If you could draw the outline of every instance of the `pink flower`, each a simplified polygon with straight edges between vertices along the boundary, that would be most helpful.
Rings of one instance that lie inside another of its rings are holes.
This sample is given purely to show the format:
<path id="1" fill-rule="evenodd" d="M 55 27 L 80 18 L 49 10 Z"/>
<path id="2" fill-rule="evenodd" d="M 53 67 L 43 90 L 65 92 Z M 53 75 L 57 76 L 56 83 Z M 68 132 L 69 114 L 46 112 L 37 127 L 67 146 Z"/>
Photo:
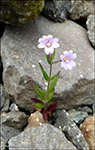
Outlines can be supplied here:
<path id="1" fill-rule="evenodd" d="M 59 39 L 57 38 L 53 38 L 53 36 L 51 35 L 47 35 L 49 36 L 44 36 L 37 41 L 41 44 L 38 44 L 38 48 L 44 48 L 46 55 L 53 54 L 54 50 L 54 48 L 58 48 L 59 46 L 59 42 L 58 44 Z"/>
<path id="2" fill-rule="evenodd" d="M 76 66 L 76 64 L 73 60 L 78 56 L 74 53 L 74 55 L 72 50 L 68 51 L 70 52 L 64 51 L 64 55 L 61 55 L 60 58 L 62 60 L 61 64 L 61 68 L 64 68 L 65 70 L 70 69 L 68 70 L 72 70 L 72 68 Z"/>

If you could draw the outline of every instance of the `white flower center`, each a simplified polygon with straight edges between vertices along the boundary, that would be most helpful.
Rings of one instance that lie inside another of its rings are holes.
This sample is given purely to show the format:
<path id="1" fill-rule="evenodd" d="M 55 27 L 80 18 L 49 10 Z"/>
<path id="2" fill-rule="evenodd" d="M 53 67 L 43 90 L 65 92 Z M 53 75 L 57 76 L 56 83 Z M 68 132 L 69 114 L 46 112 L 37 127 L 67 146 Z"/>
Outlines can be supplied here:
<path id="1" fill-rule="evenodd" d="M 49 40 L 46 44 L 47 47 L 50 47 L 51 45 L 50 41 Z"/>
<path id="2" fill-rule="evenodd" d="M 68 63 L 69 61 L 69 57 L 68 59 L 67 57 L 63 59 L 64 61 Z"/>

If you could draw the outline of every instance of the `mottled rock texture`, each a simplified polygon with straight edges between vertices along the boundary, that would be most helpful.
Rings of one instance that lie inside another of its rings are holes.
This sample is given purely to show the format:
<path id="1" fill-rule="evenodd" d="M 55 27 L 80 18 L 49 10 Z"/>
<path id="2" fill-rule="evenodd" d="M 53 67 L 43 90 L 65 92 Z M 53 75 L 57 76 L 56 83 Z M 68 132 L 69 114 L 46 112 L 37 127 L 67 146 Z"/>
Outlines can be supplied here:
<path id="1" fill-rule="evenodd" d="M 55 0 L 50 0 L 52 1 L 48 0 L 45 0 L 45 6 L 42 12 L 45 16 L 46 17 L 56 22 L 61 22 L 65 21 L 68 17 L 71 11 L 71 1 L 65 0 L 59 0 L 61 1 Z"/>
<path id="2" fill-rule="evenodd" d="M 37 98 L 36 94 L 30 85 L 30 82 L 33 82 L 41 88 L 46 90 L 46 83 L 42 75 L 38 62 L 40 61 L 48 74 L 49 72 L 49 66 L 46 60 L 45 54 L 43 49 L 38 49 L 37 47 L 38 43 L 38 39 L 44 35 L 51 34 L 55 37 L 59 38 L 60 48 L 56 49 L 55 60 L 59 60 L 61 55 L 63 54 L 63 51 L 68 51 L 72 49 L 77 55 L 76 61 L 76 67 L 69 71 L 70 70 L 65 71 L 65 70 L 60 68 L 61 63 L 56 63 L 58 64 L 54 65 L 53 64 L 52 75 L 56 74 L 60 69 L 61 71 L 58 81 L 55 88 L 55 94 L 52 101 L 58 103 L 57 108 L 67 108 L 65 109 L 73 108 L 77 106 L 81 106 L 83 104 L 92 104 L 94 100 L 94 62 L 94 50 L 91 46 L 88 39 L 87 35 L 86 30 L 79 25 L 69 20 L 62 23 L 56 23 L 47 19 L 40 15 L 34 20 L 26 24 L 21 27 L 16 27 L 8 26 L 1 40 L 1 52 L 4 70 L 3 75 L 4 85 L 7 91 L 10 95 L 15 103 L 20 107 L 27 110 L 32 111 L 33 109 L 33 104 L 31 100 L 31 96 Z"/>
<path id="3" fill-rule="evenodd" d="M 88 31 L 87 30 L 88 37 L 90 41 L 94 48 L 95 48 L 95 15 L 89 15 L 86 22 L 87 29 Z"/>
<path id="4" fill-rule="evenodd" d="M 93 1 L 79 0 L 72 0 L 72 11 L 70 17 L 72 20 L 86 20 L 89 15 L 91 14 L 95 14 L 95 8 L 94 10 L 95 4 L 95 2 L 92 0 Z"/>
<path id="5" fill-rule="evenodd" d="M 24 112 L 19 112 L 21 111 L 17 112 L 13 112 L 3 113 L 1 115 L 1 119 L 3 124 L 6 125 L 13 127 L 20 130 L 20 131 L 24 128 L 27 123 L 28 118 L 28 114 L 27 116 Z"/>
<path id="6" fill-rule="evenodd" d="M 1 22 L 3 22 L 7 24 L 10 24 L 15 26 L 17 25 L 21 25 L 33 19 L 38 16 L 43 9 L 44 5 L 44 1 L 32 0 L 16 1 L 18 0 L 11 1 L 13 0 L 1 0 L 1 6 L 0 4 L 1 9 L 0 10 L 0 14 Z"/>
<path id="7" fill-rule="evenodd" d="M 77 149 L 82 150 L 89 150 L 89 148 L 85 139 L 83 136 L 83 135 L 78 127 L 73 121 L 71 117 L 70 118 L 69 114 L 64 110 L 63 109 L 56 120 L 55 124 L 54 125 L 62 130 L 65 134 L 65 135 L 67 138 L 69 140 L 75 145 Z"/>
<path id="8" fill-rule="evenodd" d="M 94 150 L 95 148 L 95 116 L 90 116 L 86 118 L 84 122 L 80 125 L 81 132 L 82 132 L 88 144 L 90 150 Z"/>
<path id="9" fill-rule="evenodd" d="M 67 140 L 64 134 L 60 130 L 56 128 L 51 125 L 47 124 L 43 124 L 42 126 L 37 127 L 26 130 L 17 136 L 14 137 L 10 139 L 8 143 L 9 147 L 9 150 L 12 150 L 12 147 L 14 147 L 14 150 L 18 150 L 18 148 L 24 149 L 25 150 L 30 149 L 32 150 L 41 148 L 39 149 L 43 150 L 48 150 L 46 149 L 50 150 L 57 149 L 59 150 L 66 149 L 64 150 L 69 149 L 77 150 L 70 141 Z"/>

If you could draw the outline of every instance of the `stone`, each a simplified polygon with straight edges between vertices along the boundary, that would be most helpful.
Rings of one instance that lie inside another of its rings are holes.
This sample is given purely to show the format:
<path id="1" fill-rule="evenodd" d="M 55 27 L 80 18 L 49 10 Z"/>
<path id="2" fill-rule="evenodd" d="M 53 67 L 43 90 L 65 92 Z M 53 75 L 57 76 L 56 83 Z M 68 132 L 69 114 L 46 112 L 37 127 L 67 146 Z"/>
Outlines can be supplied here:
<path id="1" fill-rule="evenodd" d="M 44 1 L 32 0 L 17 1 L 15 0 L 14 1 L 8 0 L 9 1 L 5 0 L 2 0 L 1 3 L 0 7 L 1 9 L 0 8 L 1 12 L 0 13 L 1 23 L 4 22 L 2 23 L 10 24 L 14 26 L 19 25 L 21 25 L 29 21 L 34 19 L 34 18 L 38 16 L 43 9 L 44 5 Z"/>
<path id="2" fill-rule="evenodd" d="M 1 110 L 1 112 L 8 112 L 9 111 L 10 99 L 6 99 L 4 105 L 4 106 Z"/>
<path id="3" fill-rule="evenodd" d="M 3 113 L 1 115 L 1 120 L 4 125 L 10 126 L 20 130 L 20 131 L 23 130 L 23 129 L 27 123 L 28 118 L 28 114 L 27 116 L 24 112 L 19 112 L 21 111 L 17 112 L 13 112 Z"/>
<path id="4" fill-rule="evenodd" d="M 80 124 L 80 126 L 81 132 L 82 132 L 88 144 L 90 150 L 94 150 L 95 148 L 95 116 L 89 116 L 89 118 L 88 116 L 82 124 Z"/>
<path id="5" fill-rule="evenodd" d="M 3 139 L 4 139 L 5 143 L 7 143 L 9 139 L 10 139 L 15 136 L 16 136 L 21 133 L 19 130 L 13 127 L 2 124 L 0 125 L 1 127 L 0 134 Z"/>
<path id="6" fill-rule="evenodd" d="M 88 31 L 87 30 L 88 37 L 93 47 L 95 48 L 95 15 L 89 15 L 87 19 L 86 24 Z"/>
<path id="7" fill-rule="evenodd" d="M 68 113 L 64 110 L 63 109 L 56 120 L 55 124 L 53 125 L 56 127 L 60 128 L 60 130 L 62 130 L 67 138 L 67 139 L 71 141 L 76 148 L 80 150 L 89 150 L 89 148 L 85 139 L 83 136 L 83 135 L 78 127 L 74 122 Z"/>
<path id="8" fill-rule="evenodd" d="M 28 124 L 25 128 L 24 130 L 25 130 L 35 127 L 39 126 L 43 123 L 44 123 L 43 117 L 41 113 L 38 111 L 34 112 L 36 113 L 31 113 L 30 117 L 28 119 Z"/>
<path id="9" fill-rule="evenodd" d="M 89 113 L 92 113 L 92 109 L 90 107 L 86 106 L 82 106 L 75 109 L 77 111 L 81 111 Z"/>
<path id="10" fill-rule="evenodd" d="M 8 145 L 9 146 L 9 150 L 12 150 L 12 147 L 14 147 L 14 150 L 18 150 L 18 148 L 24 148 L 24 150 L 30 149 L 32 150 L 37 149 L 41 148 L 39 149 L 45 149 L 43 150 L 50 149 L 48 150 L 56 149 L 60 150 L 61 149 L 70 149 L 77 150 L 73 145 L 72 143 L 67 140 L 64 134 L 60 130 L 49 124 L 45 123 L 43 124 L 41 125 L 43 126 L 40 126 L 26 130 L 21 133 L 17 136 L 14 137 L 9 140 Z"/>
<path id="11" fill-rule="evenodd" d="M 18 111 L 19 111 L 18 106 L 14 103 L 12 103 L 9 109 L 10 109 L 11 112 Z"/>
<path id="12" fill-rule="evenodd" d="M 4 107 L 6 99 L 10 98 L 9 97 L 8 93 L 7 92 L 2 84 L 0 84 L 0 102 L 1 106 L 0 104 L 0 109 Z"/>
<path id="13" fill-rule="evenodd" d="M 0 143 L 1 141 L 0 145 L 0 149 L 2 150 L 6 150 L 6 145 L 7 147 L 5 139 L 1 136 L 1 140 Z"/>
<path id="14" fill-rule="evenodd" d="M 79 124 L 83 122 L 84 120 L 88 115 L 88 113 L 83 111 L 77 111 L 74 109 L 72 109 L 68 111 L 68 113 L 72 119 L 76 124 Z"/>
<path id="15" fill-rule="evenodd" d="M 91 1 L 79 0 L 81 1 L 76 0 L 72 0 L 72 9 L 70 17 L 72 20 L 86 20 L 89 15 L 91 14 L 95 14 L 95 9 L 94 11 L 95 4 L 93 0 Z"/>
<path id="16" fill-rule="evenodd" d="M 95 100 L 92 105 L 93 113 L 95 113 Z"/>
<path id="17" fill-rule="evenodd" d="M 48 1 L 50 0 L 45 0 L 45 6 L 42 12 L 43 15 L 44 13 L 45 17 L 46 17 L 53 20 L 53 21 L 58 22 L 62 22 L 66 20 L 67 20 L 68 17 L 71 11 L 71 1 L 64 0 L 60 1 L 56 0 Z"/>
<path id="18" fill-rule="evenodd" d="M 60 68 L 60 63 L 53 65 L 52 74 L 53 75 L 55 74 L 61 69 L 58 81 L 55 88 L 55 93 L 51 103 L 57 103 L 57 109 L 71 109 L 83 105 L 91 105 L 94 100 L 94 84 L 95 80 L 94 71 L 94 50 L 91 46 L 88 39 L 86 30 L 75 22 L 68 20 L 62 23 L 56 23 L 52 21 L 47 19 L 43 16 L 39 15 L 37 18 L 21 27 L 16 27 L 8 26 L 5 31 L 1 40 L 1 54 L 4 68 L 3 75 L 3 79 L 6 90 L 10 95 L 13 102 L 17 104 L 19 107 L 28 111 L 32 111 L 35 110 L 33 106 L 33 102 L 31 101 L 31 97 L 38 98 L 37 94 L 34 91 L 30 85 L 30 81 L 34 83 L 42 89 L 46 90 L 46 83 L 41 72 L 38 62 L 40 61 L 42 65 L 45 69 L 48 74 L 49 72 L 49 66 L 46 60 L 44 50 L 37 48 L 38 43 L 38 39 L 45 35 L 50 34 L 59 39 L 60 48 L 56 49 L 55 60 L 59 60 L 61 55 L 65 50 L 68 51 L 72 49 L 77 55 L 77 57 L 75 61 L 77 66 L 71 71 L 62 69 Z"/>

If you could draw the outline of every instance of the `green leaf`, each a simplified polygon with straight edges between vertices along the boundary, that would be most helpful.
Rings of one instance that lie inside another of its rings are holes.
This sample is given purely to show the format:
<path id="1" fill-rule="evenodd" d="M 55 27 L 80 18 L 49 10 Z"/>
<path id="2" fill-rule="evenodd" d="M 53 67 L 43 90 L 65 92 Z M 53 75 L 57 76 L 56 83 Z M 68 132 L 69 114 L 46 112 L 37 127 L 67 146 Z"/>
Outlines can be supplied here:
<path id="1" fill-rule="evenodd" d="M 30 84 L 35 91 L 39 97 L 43 100 L 45 99 L 45 94 L 47 94 L 47 92 L 41 89 L 32 83 L 30 83 Z"/>
<path id="2" fill-rule="evenodd" d="M 53 80 L 57 74 L 53 75 L 55 76 L 52 76 L 50 80 Z"/>
<path id="3" fill-rule="evenodd" d="M 43 103 L 35 103 L 34 107 L 39 108 L 44 108 L 45 107 Z"/>
<path id="4" fill-rule="evenodd" d="M 52 81 L 51 82 L 49 86 L 49 92 L 51 92 L 54 88 L 58 79 L 60 71 L 59 71 L 57 75 L 56 73 L 56 75 Z"/>
<path id="5" fill-rule="evenodd" d="M 49 57 L 49 55 L 46 55 L 47 61 L 49 64 L 51 63 Z"/>
<path id="6" fill-rule="evenodd" d="M 53 58 L 54 60 L 55 54 L 55 50 L 54 48 L 54 53 L 50 55 L 50 59 L 52 63 Z"/>
<path id="7" fill-rule="evenodd" d="M 51 100 L 54 94 L 54 90 L 52 91 L 48 94 L 47 99 L 48 101 Z"/>
<path id="8" fill-rule="evenodd" d="M 46 80 L 48 81 L 49 78 L 47 74 L 40 63 L 39 64 L 40 68 L 42 72 L 45 79 Z"/>

